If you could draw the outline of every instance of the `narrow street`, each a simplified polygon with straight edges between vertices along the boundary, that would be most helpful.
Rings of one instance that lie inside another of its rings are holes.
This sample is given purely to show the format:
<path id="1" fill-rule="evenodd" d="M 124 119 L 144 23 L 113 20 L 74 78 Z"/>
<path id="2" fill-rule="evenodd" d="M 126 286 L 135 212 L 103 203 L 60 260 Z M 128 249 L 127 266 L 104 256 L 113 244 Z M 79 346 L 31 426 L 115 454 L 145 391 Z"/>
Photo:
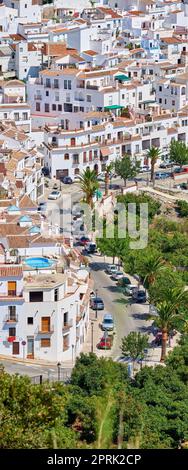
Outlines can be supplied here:
<path id="1" fill-rule="evenodd" d="M 103 299 L 105 307 L 104 311 L 98 311 L 98 317 L 102 320 L 104 313 L 110 313 L 113 315 L 115 324 L 115 336 L 114 345 L 110 355 L 115 359 L 120 355 L 121 339 L 132 331 L 139 331 L 142 333 L 148 333 L 148 330 L 151 324 L 151 321 L 147 321 L 146 318 L 149 311 L 149 304 L 130 304 L 130 298 L 125 296 L 122 288 L 119 288 L 109 275 L 105 273 L 105 268 L 108 264 L 104 261 L 104 257 L 97 256 L 92 256 L 90 264 L 91 271 L 91 275 L 94 280 L 94 288 L 98 290 L 98 296 Z M 137 284 L 137 282 L 130 276 L 132 283 Z"/>

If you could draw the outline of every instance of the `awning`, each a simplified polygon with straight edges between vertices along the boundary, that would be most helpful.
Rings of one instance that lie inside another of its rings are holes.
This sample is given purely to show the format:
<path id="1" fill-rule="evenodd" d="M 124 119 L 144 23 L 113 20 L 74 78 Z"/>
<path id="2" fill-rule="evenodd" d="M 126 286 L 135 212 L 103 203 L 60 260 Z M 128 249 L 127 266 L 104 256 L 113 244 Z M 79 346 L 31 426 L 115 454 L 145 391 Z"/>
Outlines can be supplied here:
<path id="1" fill-rule="evenodd" d="M 117 75 L 115 76 L 115 80 L 125 81 L 129 81 L 131 79 L 129 77 L 123 74 L 119 75 Z"/>
<path id="2" fill-rule="evenodd" d="M 105 147 L 101 149 L 101 153 L 103 157 L 105 157 L 109 156 L 110 152 L 110 149 L 107 147 Z"/>
<path id="3" fill-rule="evenodd" d="M 109 106 L 105 106 L 104 110 L 105 109 L 106 110 L 110 110 L 123 109 L 124 107 L 125 106 L 116 105 L 113 105 Z"/>

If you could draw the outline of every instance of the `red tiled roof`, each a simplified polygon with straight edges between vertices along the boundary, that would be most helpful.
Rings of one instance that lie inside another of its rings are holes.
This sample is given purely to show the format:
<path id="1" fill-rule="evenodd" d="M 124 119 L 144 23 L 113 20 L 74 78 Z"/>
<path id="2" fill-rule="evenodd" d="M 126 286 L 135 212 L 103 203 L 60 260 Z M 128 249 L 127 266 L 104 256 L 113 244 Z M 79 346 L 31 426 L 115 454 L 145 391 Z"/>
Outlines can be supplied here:
<path id="1" fill-rule="evenodd" d="M 22 266 L 17 266 L 15 265 L 11 266 L 7 265 L 2 265 L 4 266 L 0 266 L 0 278 L 11 277 L 21 277 L 22 275 Z"/>

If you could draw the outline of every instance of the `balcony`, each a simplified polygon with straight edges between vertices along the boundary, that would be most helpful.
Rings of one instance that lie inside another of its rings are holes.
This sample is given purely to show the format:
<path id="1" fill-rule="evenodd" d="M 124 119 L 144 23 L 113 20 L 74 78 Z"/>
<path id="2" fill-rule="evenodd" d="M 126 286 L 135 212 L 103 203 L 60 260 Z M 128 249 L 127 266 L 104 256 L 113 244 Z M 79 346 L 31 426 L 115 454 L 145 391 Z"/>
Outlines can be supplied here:
<path id="1" fill-rule="evenodd" d="M 18 321 L 18 315 L 10 316 L 11 315 L 6 315 L 4 319 L 4 322 L 7 323 L 17 323 Z"/>
<path id="2" fill-rule="evenodd" d="M 38 100 L 42 100 L 42 95 L 34 95 L 34 99 L 40 101 Z"/>
<path id="3" fill-rule="evenodd" d="M 95 85 L 93 85 L 87 84 L 86 89 L 97 90 L 99 90 L 99 86 Z"/>
<path id="4" fill-rule="evenodd" d="M 55 327 L 51 326 L 47 329 L 44 329 L 40 327 L 37 328 L 35 333 L 37 334 L 44 335 L 53 334 L 54 332 L 54 328 Z"/>
<path id="5" fill-rule="evenodd" d="M 15 341 L 16 340 L 16 336 L 9 336 L 8 338 L 7 336 L 7 341 L 10 343 Z"/>
<path id="6" fill-rule="evenodd" d="M 73 321 L 71 320 L 69 321 L 64 323 L 63 328 L 62 326 L 63 334 L 66 330 L 67 332 L 71 327 L 72 329 L 73 323 Z"/>

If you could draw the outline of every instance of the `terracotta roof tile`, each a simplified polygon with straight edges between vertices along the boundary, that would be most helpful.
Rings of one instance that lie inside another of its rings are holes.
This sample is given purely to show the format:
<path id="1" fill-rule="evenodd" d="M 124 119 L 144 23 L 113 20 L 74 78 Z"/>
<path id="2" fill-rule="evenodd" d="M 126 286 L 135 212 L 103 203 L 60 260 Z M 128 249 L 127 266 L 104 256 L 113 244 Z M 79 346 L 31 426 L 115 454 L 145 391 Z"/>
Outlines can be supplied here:
<path id="1" fill-rule="evenodd" d="M 6 265 L 2 265 L 4 266 L 0 266 L 0 278 L 9 277 L 21 277 L 23 272 L 22 270 L 22 266 L 15 266 L 17 265 L 12 266 Z"/>

